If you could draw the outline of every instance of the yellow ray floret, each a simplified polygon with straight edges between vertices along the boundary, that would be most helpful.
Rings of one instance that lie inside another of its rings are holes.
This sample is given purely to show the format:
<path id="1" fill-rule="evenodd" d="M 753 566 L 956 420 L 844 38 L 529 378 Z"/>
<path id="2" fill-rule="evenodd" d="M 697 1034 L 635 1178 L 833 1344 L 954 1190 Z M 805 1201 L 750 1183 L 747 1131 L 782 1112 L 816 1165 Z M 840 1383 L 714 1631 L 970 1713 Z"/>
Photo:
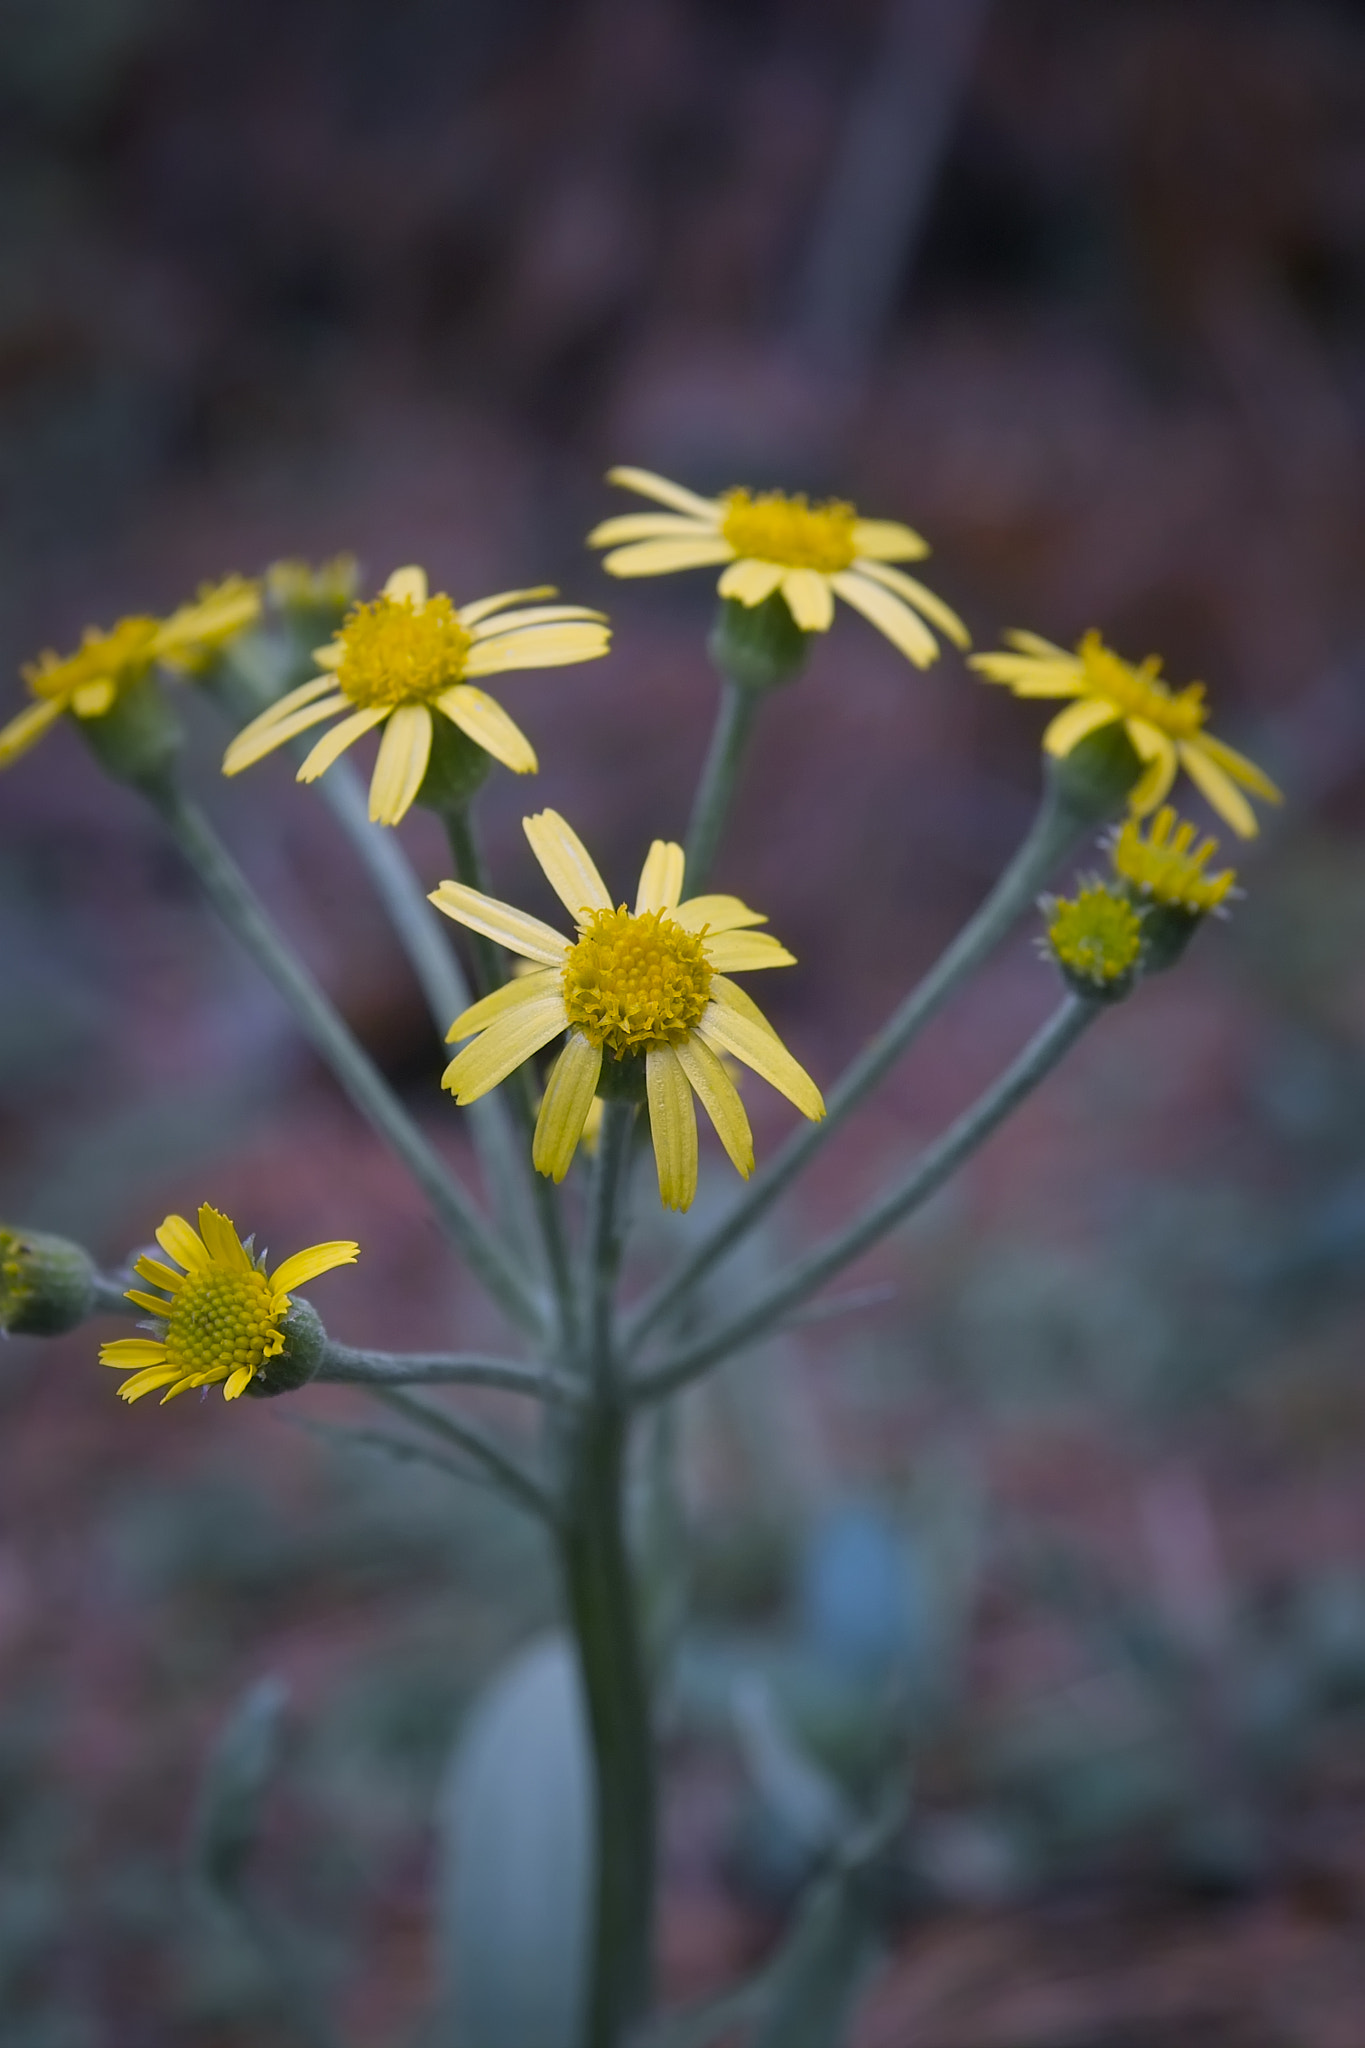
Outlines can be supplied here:
<path id="1" fill-rule="evenodd" d="M 915 666 L 926 667 L 940 652 L 930 624 L 963 649 L 970 644 L 968 632 L 956 614 L 926 586 L 893 564 L 924 557 L 930 550 L 919 534 L 896 522 L 860 518 L 852 506 L 839 501 L 811 505 L 804 496 L 736 488 L 710 500 L 645 470 L 618 466 L 607 479 L 670 508 L 666 511 L 623 515 L 600 523 L 587 538 L 589 546 L 609 548 L 603 566 L 618 577 L 650 576 L 695 567 L 726 565 L 717 585 L 721 595 L 752 608 L 779 591 L 798 627 L 806 633 L 829 630 L 837 595 L 876 626 Z"/>
<path id="2" fill-rule="evenodd" d="M 734 897 L 714 893 L 684 900 L 684 855 L 674 842 L 654 841 L 641 872 L 634 911 L 613 902 L 588 851 L 559 813 L 548 809 L 523 821 L 532 849 L 577 929 L 572 941 L 538 919 L 456 882 L 444 882 L 430 898 L 443 912 L 533 964 L 463 1013 L 450 1028 L 451 1041 L 470 1040 L 448 1066 L 442 1081 L 462 1104 L 473 1102 L 552 1041 L 568 1034 L 547 1082 L 532 1141 L 538 1171 L 562 1181 L 582 1140 L 606 1062 L 642 1070 L 661 1198 L 667 1207 L 687 1209 L 698 1185 L 695 1097 L 701 1101 L 732 1163 L 745 1178 L 754 1166 L 749 1120 L 722 1057 L 728 1053 L 753 1068 L 813 1120 L 825 1114 L 820 1092 L 749 997 L 729 978 L 732 973 L 793 964 L 793 956 L 774 938 L 753 928 L 767 920 Z"/>
<path id="3" fill-rule="evenodd" d="M 353 606 L 333 640 L 314 654 L 323 673 L 286 694 L 242 730 L 225 753 L 223 773 L 234 776 L 289 740 L 326 720 L 341 718 L 309 752 L 298 772 L 299 781 L 314 781 L 357 739 L 382 724 L 384 731 L 370 789 L 370 819 L 395 826 L 415 801 L 427 769 L 433 742 L 433 714 L 440 713 L 491 756 L 516 773 L 535 772 L 538 761 L 529 741 L 501 707 L 476 681 L 507 670 L 568 665 L 600 657 L 608 651 L 609 630 L 602 614 L 580 606 L 532 602 L 555 596 L 551 588 L 510 591 L 457 608 L 444 594 L 430 594 L 424 570 L 409 566 L 393 572 L 378 599 Z"/>
<path id="4" fill-rule="evenodd" d="M 1280 791 L 1254 763 L 1204 730 L 1208 716 L 1203 683 L 1194 683 L 1176 691 L 1160 676 L 1161 658 L 1152 655 L 1136 666 L 1120 658 L 1094 630 L 1087 632 L 1072 653 L 1030 632 L 1007 634 L 1012 651 L 973 656 L 970 664 L 991 681 L 1003 683 L 1018 696 L 1074 699 L 1047 726 L 1042 744 L 1051 755 L 1062 759 L 1086 736 L 1118 721 L 1147 768 L 1129 795 L 1133 814 L 1144 817 L 1162 804 L 1181 766 L 1217 813 L 1242 837 L 1254 837 L 1259 827 L 1244 789 L 1269 802 L 1281 802 Z"/>
<path id="5" fill-rule="evenodd" d="M 1206 837 L 1196 846 L 1196 828 L 1188 821 L 1178 821 L 1174 809 L 1165 805 L 1154 815 L 1145 838 L 1137 818 L 1129 818 L 1114 838 L 1110 855 L 1115 873 L 1143 899 L 1200 917 L 1219 910 L 1236 886 L 1236 873 L 1231 867 L 1210 875 L 1206 866 L 1217 852 L 1217 841 Z"/>
<path id="6" fill-rule="evenodd" d="M 319 1274 L 356 1259 L 360 1248 L 353 1241 L 330 1241 L 293 1254 L 268 1274 L 263 1258 L 254 1255 L 225 1215 L 206 1204 L 199 1207 L 197 1232 L 181 1215 L 168 1215 L 155 1235 L 173 1265 L 145 1255 L 135 1262 L 135 1273 L 160 1293 L 130 1287 L 126 1298 L 155 1317 L 163 1332 L 152 1339 L 119 1339 L 101 1346 L 100 1362 L 131 1373 L 117 1391 L 128 1402 L 161 1388 L 164 1401 L 188 1389 L 223 1382 L 225 1399 L 237 1399 L 267 1361 L 284 1351 L 285 1337 L 281 1326 L 289 1309 L 291 1292 Z"/>

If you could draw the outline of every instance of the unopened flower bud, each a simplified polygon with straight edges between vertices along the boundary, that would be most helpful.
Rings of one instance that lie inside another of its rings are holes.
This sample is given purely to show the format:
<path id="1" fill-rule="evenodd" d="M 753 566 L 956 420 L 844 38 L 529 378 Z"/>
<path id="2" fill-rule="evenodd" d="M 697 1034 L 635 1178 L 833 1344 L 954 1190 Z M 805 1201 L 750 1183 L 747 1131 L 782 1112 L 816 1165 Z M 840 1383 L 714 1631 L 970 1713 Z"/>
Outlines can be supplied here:
<path id="1" fill-rule="evenodd" d="M 31 1335 L 57 1335 L 76 1327 L 92 1313 L 95 1295 L 95 1266 L 81 1246 L 54 1235 L 0 1225 L 0 1332 Z"/>
<path id="2" fill-rule="evenodd" d="M 1045 955 L 1053 960 L 1073 992 L 1093 1001 L 1116 1001 L 1127 995 L 1135 983 L 1143 939 L 1144 919 L 1123 894 L 1093 879 L 1084 882 L 1075 899 L 1045 898 L 1041 906 L 1048 921 L 1041 947 Z"/>

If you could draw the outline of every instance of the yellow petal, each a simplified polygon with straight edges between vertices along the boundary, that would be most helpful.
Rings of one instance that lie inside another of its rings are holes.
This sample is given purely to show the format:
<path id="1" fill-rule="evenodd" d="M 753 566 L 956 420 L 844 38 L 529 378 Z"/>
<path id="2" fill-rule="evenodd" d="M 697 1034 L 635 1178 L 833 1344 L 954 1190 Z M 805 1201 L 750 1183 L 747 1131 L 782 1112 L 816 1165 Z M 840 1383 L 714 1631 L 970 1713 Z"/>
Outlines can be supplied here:
<path id="1" fill-rule="evenodd" d="M 704 942 L 705 955 L 714 969 L 727 973 L 750 971 L 796 964 L 795 957 L 772 935 L 756 931 L 736 930 L 728 933 L 708 934 Z"/>
<path id="2" fill-rule="evenodd" d="M 208 1249 L 189 1223 L 179 1214 L 171 1214 L 166 1217 L 154 1234 L 165 1252 L 190 1272 L 202 1270 L 210 1264 Z"/>
<path id="3" fill-rule="evenodd" d="M 149 1368 L 136 1374 L 121 1384 L 117 1391 L 119 1397 L 128 1402 L 136 1401 L 144 1395 L 181 1378 L 181 1368 L 172 1364 Z"/>
<path id="4" fill-rule="evenodd" d="M 125 1370 L 156 1366 L 166 1363 L 168 1356 L 166 1344 L 149 1339 L 125 1338 L 106 1342 L 100 1346 L 99 1357 L 101 1363 L 116 1369 Z"/>
<path id="5" fill-rule="evenodd" d="M 103 677 L 81 685 L 73 691 L 69 706 L 79 718 L 86 719 L 104 717 L 112 706 L 116 695 L 116 686 L 113 678 Z"/>
<path id="6" fill-rule="evenodd" d="M 836 593 L 875 626 L 917 667 L 926 668 L 936 659 L 939 651 L 934 639 L 917 615 L 891 593 L 852 572 L 834 574 L 830 579 Z"/>
<path id="7" fill-rule="evenodd" d="M 350 700 L 335 690 L 333 677 L 318 678 L 327 694 L 283 717 L 267 721 L 263 717 L 252 722 L 230 743 L 223 758 L 222 771 L 225 776 L 235 776 L 304 731 L 348 708 Z"/>
<path id="8" fill-rule="evenodd" d="M 1188 744 L 1204 754 L 1224 770 L 1230 777 L 1267 801 L 1278 803 L 1283 801 L 1282 792 L 1256 765 L 1238 751 L 1207 734 L 1202 734 Z"/>
<path id="9" fill-rule="evenodd" d="M 428 596 L 428 580 L 425 570 L 414 565 L 395 570 L 388 578 L 383 588 L 383 595 L 397 603 L 407 602 L 419 609 L 425 606 Z"/>
<path id="10" fill-rule="evenodd" d="M 446 716 L 489 754 L 513 772 L 526 773 L 537 771 L 538 761 L 534 749 L 510 716 L 486 693 L 468 684 L 456 684 L 444 691 L 436 701 Z"/>
<path id="11" fill-rule="evenodd" d="M 585 911 L 610 909 L 614 906 L 599 872 L 579 837 L 556 810 L 548 809 L 523 819 L 523 828 L 537 860 L 558 897 L 576 920 L 581 920 Z"/>
<path id="12" fill-rule="evenodd" d="M 142 1255 L 135 1261 L 133 1270 L 140 1277 L 172 1294 L 176 1293 L 184 1286 L 185 1274 L 147 1255 Z"/>
<path id="13" fill-rule="evenodd" d="M 917 579 L 873 560 L 854 564 L 854 572 L 882 585 L 901 597 L 939 628 L 955 645 L 964 650 L 971 645 L 970 633 L 961 618 L 940 598 Z"/>
<path id="14" fill-rule="evenodd" d="M 698 933 L 705 927 L 711 932 L 723 932 L 750 926 L 765 924 L 768 920 L 765 914 L 754 911 L 735 896 L 722 894 L 705 894 L 682 902 L 674 913 L 675 921 L 691 932 Z"/>
<path id="15" fill-rule="evenodd" d="M 830 579 L 809 567 L 785 570 L 781 585 L 783 597 L 797 626 L 804 632 L 827 631 L 832 622 L 834 609 Z"/>
<path id="16" fill-rule="evenodd" d="M 1023 652 L 1047 661 L 1076 664 L 1076 658 L 1070 651 L 1029 630 L 1023 629 L 1009 629 L 1004 636 L 1009 645 Z"/>
<path id="17" fill-rule="evenodd" d="M 571 1164 L 595 1096 L 602 1063 L 602 1048 L 593 1046 L 581 1033 L 574 1031 L 569 1038 L 550 1073 L 534 1132 L 532 1157 L 535 1169 L 561 1183 Z"/>
<path id="18" fill-rule="evenodd" d="M 336 639 L 312 651 L 312 659 L 325 669 L 336 670 L 341 666 L 345 653 L 343 646 Z"/>
<path id="19" fill-rule="evenodd" d="M 1115 722 L 1120 716 L 1119 708 L 1107 699 L 1084 697 L 1054 716 L 1044 731 L 1042 744 L 1045 751 L 1056 758 L 1064 758 L 1081 739 L 1105 725 Z"/>
<path id="20" fill-rule="evenodd" d="M 782 585 L 786 570 L 782 564 L 747 558 L 732 562 L 725 570 L 717 585 L 721 596 L 752 607 L 764 601 Z"/>
<path id="21" fill-rule="evenodd" d="M 496 637 L 500 634 L 529 627 L 572 622 L 587 622 L 606 623 L 606 615 L 599 610 L 575 604 L 546 605 L 520 608 L 498 614 L 486 624 L 478 625 L 472 630 L 472 638 L 477 642 Z"/>
<path id="22" fill-rule="evenodd" d="M 238 1368 L 229 1376 L 224 1387 L 224 1399 L 231 1400 L 238 1398 L 245 1390 L 254 1376 L 255 1366 L 247 1365 Z"/>
<path id="23" fill-rule="evenodd" d="M 700 1038 L 693 1035 L 675 1048 L 677 1059 L 706 1111 L 730 1159 L 742 1177 L 748 1178 L 754 1168 L 754 1150 L 750 1125 L 738 1092 L 720 1060 Z"/>
<path id="24" fill-rule="evenodd" d="M 607 481 L 632 490 L 694 517 L 716 523 L 722 517 L 722 508 L 717 501 L 707 499 L 650 471 L 630 466 L 615 466 L 607 472 Z"/>
<path id="25" fill-rule="evenodd" d="M 320 1274 L 344 1264 L 355 1262 L 359 1255 L 359 1243 L 339 1240 L 325 1242 L 308 1248 L 288 1257 L 270 1276 L 269 1285 L 278 1293 L 288 1293 Z"/>
<path id="26" fill-rule="evenodd" d="M 681 844 L 656 839 L 652 842 L 640 875 L 635 906 L 635 915 L 658 911 L 674 912 L 680 900 L 685 871 L 685 855 Z"/>
<path id="27" fill-rule="evenodd" d="M 854 522 L 852 537 L 854 546 L 859 556 L 878 561 L 920 559 L 930 553 L 928 545 L 918 533 L 901 523 L 892 521 L 859 519 Z"/>
<path id="28" fill-rule="evenodd" d="M 466 676 L 485 676 L 501 672 L 573 664 L 607 655 L 610 644 L 610 629 L 602 624 L 590 621 L 515 630 L 499 637 L 476 641 L 469 649 L 464 666 Z"/>
<path id="29" fill-rule="evenodd" d="M 61 716 L 65 707 L 60 700 L 45 700 L 29 705 L 0 730 L 0 768 L 4 767 L 28 750 Z"/>
<path id="30" fill-rule="evenodd" d="M 570 943 L 541 920 L 460 883 L 447 880 L 428 899 L 445 914 L 524 957 L 552 966 L 561 965 Z"/>
<path id="31" fill-rule="evenodd" d="M 230 1219 L 210 1205 L 202 1204 L 198 1212 L 199 1233 L 213 1262 L 240 1271 L 251 1271 L 251 1262 Z"/>
<path id="32" fill-rule="evenodd" d="M 1164 800 L 1177 773 L 1178 758 L 1175 746 L 1170 737 L 1143 719 L 1133 717 L 1124 721 L 1125 729 L 1140 758 L 1149 764 L 1148 769 L 1128 795 L 1129 808 L 1137 815 L 1146 815 Z"/>
<path id="33" fill-rule="evenodd" d="M 1209 803 L 1241 838 L 1256 837 L 1259 827 L 1250 804 L 1222 767 L 1208 756 L 1196 742 L 1183 744 L 1178 748 L 1182 764 Z M 1129 802 L 1136 808 L 1136 792 Z"/>
<path id="34" fill-rule="evenodd" d="M 1006 685 L 1018 697 L 1064 697 L 1081 695 L 1084 687 L 1083 672 L 1079 663 L 1066 656 L 1056 662 L 1046 662 L 1027 655 L 1002 653 L 969 656 L 968 666 L 991 681 Z"/>
<path id="35" fill-rule="evenodd" d="M 611 574 L 624 578 L 662 574 L 734 560 L 734 550 L 728 542 L 717 536 L 713 538 L 681 539 L 662 539 L 642 542 L 615 549 L 603 558 L 603 567 Z"/>
<path id="36" fill-rule="evenodd" d="M 354 712 L 331 730 L 311 749 L 298 770 L 296 779 L 301 782 L 310 782 L 319 778 L 353 743 L 390 716 L 388 706 L 377 706 Z"/>
<path id="37" fill-rule="evenodd" d="M 265 726 L 289 715 L 295 710 L 336 689 L 335 675 L 324 674 L 313 677 L 284 694 L 257 716 L 237 737 L 241 738 L 256 726 Z M 338 647 L 333 646 L 316 651 L 313 658 L 321 662 L 324 655 L 335 655 L 339 663 L 343 651 Z"/>
<path id="38" fill-rule="evenodd" d="M 173 1304 L 164 1296 L 155 1296 L 138 1289 L 130 1288 L 125 1291 L 125 1299 L 137 1306 L 147 1309 L 153 1314 L 164 1318 Z"/>
<path id="39" fill-rule="evenodd" d="M 394 709 L 388 717 L 372 776 L 369 800 L 370 822 L 395 827 L 406 814 L 415 799 L 425 777 L 432 744 L 431 710 L 424 704 L 404 704 Z"/>
<path id="40" fill-rule="evenodd" d="M 486 1028 L 504 1014 L 543 997 L 561 985 L 561 973 L 555 969 L 539 969 L 517 976 L 469 1007 L 455 1020 L 447 1034 L 447 1042 L 456 1043 Z"/>
<path id="41" fill-rule="evenodd" d="M 462 1106 L 480 1098 L 569 1026 L 562 996 L 555 991 L 500 1018 L 463 1049 L 448 1065 L 442 1077 L 442 1086 L 450 1090 Z"/>
<path id="42" fill-rule="evenodd" d="M 596 525 L 586 537 L 586 544 L 591 547 L 606 547 L 643 539 L 690 537 L 704 532 L 715 533 L 717 520 L 713 514 L 700 524 L 698 518 L 672 513 L 638 513 L 612 517 Z"/>
<path id="43" fill-rule="evenodd" d="M 456 615 L 463 626 L 470 628 L 484 618 L 511 605 L 527 600 L 536 600 L 553 597 L 557 594 L 554 586 L 538 586 L 504 592 L 471 603 L 458 608 Z"/>
<path id="44" fill-rule="evenodd" d="M 646 1055 L 646 1078 L 650 1123 L 661 1201 L 666 1208 L 684 1211 L 690 1207 L 696 1193 L 698 1160 L 696 1122 L 690 1083 L 672 1047 L 651 1048 Z"/>
<path id="45" fill-rule="evenodd" d="M 728 1051 L 758 1072 L 808 1117 L 818 1121 L 825 1113 L 823 1099 L 811 1078 L 789 1052 L 765 1016 L 739 986 L 721 974 L 715 974 L 711 984 L 712 999 L 698 1027 L 701 1038 L 715 1050 Z"/>

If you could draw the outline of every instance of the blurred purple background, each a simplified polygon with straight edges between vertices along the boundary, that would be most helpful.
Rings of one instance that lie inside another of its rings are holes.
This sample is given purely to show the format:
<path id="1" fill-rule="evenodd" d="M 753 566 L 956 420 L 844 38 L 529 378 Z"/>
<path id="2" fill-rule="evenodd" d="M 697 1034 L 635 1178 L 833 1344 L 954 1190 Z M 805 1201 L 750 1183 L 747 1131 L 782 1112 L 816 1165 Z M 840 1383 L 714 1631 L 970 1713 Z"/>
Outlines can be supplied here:
<path id="1" fill-rule="evenodd" d="M 1345 1 L 763 0 L 395 0 L 31 0 L 0 17 L 0 645 L 4 671 L 124 612 L 168 609 L 208 576 L 352 549 L 370 586 L 413 559 L 458 600 L 542 579 L 613 613 L 612 658 L 505 686 L 544 763 L 529 798 L 565 810 L 623 891 L 653 833 L 680 834 L 713 711 L 707 574 L 614 586 L 581 545 L 591 523 L 631 504 L 600 480 L 611 462 L 646 464 L 706 490 L 741 481 L 842 495 L 929 536 L 931 581 L 989 646 L 1012 624 L 1069 641 L 1087 627 L 1209 685 L 1218 729 L 1282 781 L 1287 805 L 1237 858 L 1248 895 L 1181 968 L 1104 1025 L 927 1224 L 868 1270 L 897 1291 L 863 1322 L 813 1330 L 777 1401 L 795 1443 L 767 1505 L 794 1521 L 846 1488 L 894 1488 L 950 1436 L 1009 1515 L 1064 1528 L 1162 1607 L 1211 1529 L 1234 1607 L 1362 1566 L 1361 1285 L 1365 1254 L 1365 602 L 1365 19 Z M 0 1360 L 0 1840 L 0 2012 L 14 2048 L 274 2042 L 250 1969 L 182 1922 L 175 1868 L 208 1735 L 248 1678 L 278 1668 L 292 1681 L 303 1748 L 274 1863 L 319 1924 L 364 1929 L 365 1965 L 326 1950 L 355 2044 L 389 2039 L 424 1995 L 427 1809 L 445 1735 L 481 1672 L 550 1607 L 545 1565 L 506 1520 L 338 1457 L 264 1407 L 121 1408 L 87 1334 Z M 406 1184 L 300 1048 L 278 1004 L 215 927 L 151 822 L 60 730 L 0 783 L 0 1214 L 70 1231 L 113 1259 L 173 1208 L 213 1199 L 278 1252 L 337 1234 L 363 1240 L 363 1265 L 315 1288 L 337 1335 L 387 1345 L 497 1339 Z M 800 955 L 770 1009 L 816 1077 L 830 1079 L 978 899 L 1032 815 L 1042 712 L 982 686 L 951 651 L 924 676 L 845 612 L 801 681 L 771 704 L 719 869 Z M 1273 1852 L 1231 1919 L 1104 1892 L 1103 1963 L 1079 1976 L 1050 1878 L 1004 1902 L 944 1903 L 907 1933 L 866 2048 L 1014 2048 L 1357 2047 L 1365 1780 L 1310 1742 L 1311 1843 L 1271 1816 Z M 226 789 L 215 780 L 221 729 L 195 706 L 193 770 L 226 834 L 376 1056 L 458 1161 L 467 1155 L 417 992 L 325 810 L 276 760 Z M 1046 1012 L 1055 989 L 1021 934 L 830 1156 L 789 1229 L 830 1214 L 949 1117 Z M 770 1909 L 722 1873 L 706 1757 L 683 1758 L 664 1950 L 670 1995 L 707 1991 L 763 1951 Z M 1060 1683 L 1006 1562 L 981 1588 L 981 1688 L 1004 1703 Z M 500 892 L 548 911 L 518 826 L 529 788 L 495 771 L 483 815 Z M 694 1487 L 741 1513 L 722 1441 L 734 1418 L 711 1415 Z M 783 1613 L 787 1563 L 754 1550 L 759 1616 Z M 434 825 L 415 815 L 402 836 L 432 882 L 446 870 Z M 772 1149 L 788 1113 L 751 1090 L 760 1148 Z"/>

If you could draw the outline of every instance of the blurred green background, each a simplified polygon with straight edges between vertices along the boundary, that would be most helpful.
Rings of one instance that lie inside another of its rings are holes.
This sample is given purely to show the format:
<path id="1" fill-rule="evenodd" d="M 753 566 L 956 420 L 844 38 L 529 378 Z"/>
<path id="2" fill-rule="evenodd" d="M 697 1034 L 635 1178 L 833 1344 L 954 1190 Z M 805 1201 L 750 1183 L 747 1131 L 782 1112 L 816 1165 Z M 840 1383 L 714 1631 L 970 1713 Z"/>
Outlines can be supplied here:
<path id="1" fill-rule="evenodd" d="M 889 1958 L 856 2040 L 880 2048 L 1359 2048 L 1365 1997 L 1365 603 L 1365 18 L 1346 0 L 561 0 L 13 0 L 0 14 L 0 651 L 14 708 L 19 663 L 125 611 L 168 609 L 207 576 L 353 549 L 371 586 L 411 559 L 459 599 L 545 578 L 615 618 L 609 662 L 510 681 L 506 701 L 542 754 L 533 796 L 570 816 L 612 876 L 632 873 L 649 836 L 680 833 L 713 708 L 706 576 L 611 586 L 580 542 L 619 501 L 600 475 L 624 460 L 712 489 L 740 481 L 840 494 L 929 535 L 930 577 L 988 647 L 1011 624 L 1069 640 L 1088 626 L 1209 686 L 1219 730 L 1275 773 L 1289 800 L 1238 862 L 1247 894 L 1179 969 L 1111 1018 L 956 1187 L 858 1276 L 864 1304 L 735 1363 L 682 1417 L 683 1489 L 696 1552 L 669 1720 L 663 1982 L 673 2001 L 715 1990 L 763 1956 L 814 1855 L 772 1723 L 853 1796 L 891 1773 L 911 1788 Z M 291 2036 L 251 1956 L 185 1890 L 189 1813 L 215 1729 L 261 1673 L 290 1685 L 290 1741 L 268 1822 L 262 1888 L 287 1907 L 354 2048 L 418 2039 L 430 1990 L 431 1807 L 457 1717 L 485 1677 L 554 1607 L 539 1540 L 490 1499 L 332 1447 L 296 1421 L 347 1416 L 346 1398 L 124 1410 L 90 1332 L 0 1356 L 0 2036 L 10 2048 L 280 2048 Z M 422 1209 L 197 900 L 151 823 L 61 730 L 0 784 L 0 1214 L 79 1235 L 112 1260 L 174 1208 L 212 1199 L 273 1249 L 355 1235 L 363 1263 L 309 1290 L 341 1338 L 388 1345 L 498 1341 Z M 720 867 L 800 956 L 771 1010 L 805 1064 L 828 1081 L 981 895 L 1031 816 L 1042 715 L 978 684 L 952 652 L 922 676 L 848 613 L 769 716 Z M 325 810 L 280 761 L 219 787 L 220 727 L 195 706 L 193 768 L 225 833 L 373 1052 L 454 1160 L 469 1163 L 417 992 Z M 1055 991 L 1022 933 L 849 1131 L 783 1223 L 722 1275 L 731 1295 L 942 1125 L 1041 1019 Z M 537 907 L 520 787 L 495 774 L 485 816 L 500 891 Z M 434 826 L 415 815 L 402 837 L 433 883 L 445 870 Z M 787 1116 L 754 1093 L 760 1153 Z"/>

